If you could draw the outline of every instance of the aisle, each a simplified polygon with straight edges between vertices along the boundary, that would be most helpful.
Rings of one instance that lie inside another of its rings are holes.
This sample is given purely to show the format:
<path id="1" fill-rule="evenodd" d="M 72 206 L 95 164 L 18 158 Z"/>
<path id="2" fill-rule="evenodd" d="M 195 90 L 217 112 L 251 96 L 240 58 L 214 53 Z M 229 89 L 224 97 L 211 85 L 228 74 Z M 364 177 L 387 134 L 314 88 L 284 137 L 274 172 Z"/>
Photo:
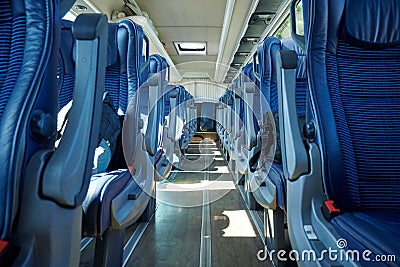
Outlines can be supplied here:
<path id="1" fill-rule="evenodd" d="M 231 175 L 214 141 L 207 139 L 201 142 L 192 141 L 186 154 L 189 161 L 180 166 L 180 170 L 174 170 L 174 179 L 169 182 L 162 182 L 157 184 L 158 208 L 154 217 L 140 240 L 126 266 L 273 266 L 268 262 L 259 262 L 256 255 L 263 245 L 247 212 L 241 196 L 234 183 Z"/>

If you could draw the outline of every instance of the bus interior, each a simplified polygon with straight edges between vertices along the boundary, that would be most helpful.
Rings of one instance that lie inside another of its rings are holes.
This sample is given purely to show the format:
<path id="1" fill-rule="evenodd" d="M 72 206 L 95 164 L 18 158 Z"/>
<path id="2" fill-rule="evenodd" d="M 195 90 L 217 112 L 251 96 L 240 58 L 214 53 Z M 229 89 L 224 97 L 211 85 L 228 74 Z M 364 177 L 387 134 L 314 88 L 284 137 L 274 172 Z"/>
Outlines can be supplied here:
<path id="1" fill-rule="evenodd" d="M 0 170 L 0 266 L 113 266 L 400 266 L 400 0 L 40 0 L 0 0 L 0 162 L 5 163 Z"/>

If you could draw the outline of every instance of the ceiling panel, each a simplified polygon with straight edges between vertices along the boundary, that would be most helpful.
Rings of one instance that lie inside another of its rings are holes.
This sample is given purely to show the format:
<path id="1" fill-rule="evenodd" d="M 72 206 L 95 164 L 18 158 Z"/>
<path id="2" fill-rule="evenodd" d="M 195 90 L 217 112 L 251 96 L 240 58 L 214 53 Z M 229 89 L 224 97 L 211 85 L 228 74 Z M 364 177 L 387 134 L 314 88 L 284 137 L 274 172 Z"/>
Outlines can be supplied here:
<path id="1" fill-rule="evenodd" d="M 180 0 L 164 0 L 160 1 L 152 0 L 135 0 L 141 9 L 149 14 L 153 21 L 156 27 L 163 26 L 173 26 L 177 27 L 182 26 L 222 26 L 226 4 L 225 0 Z"/>
<path id="2" fill-rule="evenodd" d="M 252 51 L 253 47 L 259 45 L 256 43 L 252 43 L 251 41 L 245 42 L 245 38 L 256 38 L 260 42 L 259 38 L 269 24 L 274 20 L 274 16 L 280 5 L 282 4 L 283 0 L 260 0 L 257 7 L 255 11 L 248 22 L 248 26 L 246 31 L 242 39 L 238 49 L 230 65 L 234 67 L 240 67 L 235 64 L 242 64 L 246 61 L 246 56 L 243 56 L 242 53 L 247 53 Z M 233 78 L 225 76 L 225 83 L 230 83 Z"/>
<path id="3" fill-rule="evenodd" d="M 181 27 L 177 28 L 169 27 L 163 27 L 159 29 L 159 36 L 160 40 L 166 44 L 168 52 L 172 56 L 177 54 L 176 50 L 172 42 L 177 41 L 203 41 L 207 42 L 207 55 L 218 55 L 218 50 L 221 31 L 221 28 L 209 27 Z"/>
<path id="4" fill-rule="evenodd" d="M 150 0 L 136 0 L 142 11 L 147 12 L 154 24 L 159 34 L 160 41 L 164 43 L 169 55 L 174 63 L 178 64 L 195 61 L 209 61 L 216 62 L 218 53 L 223 21 L 225 13 L 226 0 L 167 0 L 160 1 Z M 207 56 L 179 56 L 173 44 L 174 41 L 201 41 L 207 43 Z M 199 73 L 204 71 L 210 75 L 215 71 L 215 64 L 210 64 L 203 70 L 198 69 Z M 196 69 L 196 64 L 192 64 L 191 71 Z"/>

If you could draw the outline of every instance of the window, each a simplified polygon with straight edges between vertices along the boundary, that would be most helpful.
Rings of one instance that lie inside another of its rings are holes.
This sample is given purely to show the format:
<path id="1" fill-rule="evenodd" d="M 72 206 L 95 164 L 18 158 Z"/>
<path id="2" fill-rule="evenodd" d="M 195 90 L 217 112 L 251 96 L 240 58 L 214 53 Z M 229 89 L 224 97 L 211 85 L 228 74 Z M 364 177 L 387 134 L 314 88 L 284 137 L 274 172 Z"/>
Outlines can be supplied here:
<path id="1" fill-rule="evenodd" d="M 284 40 L 291 39 L 291 33 L 290 16 L 288 16 L 273 35 L 279 39 Z M 302 3 L 303 2 L 299 1 L 296 6 L 296 31 L 298 35 L 304 35 L 304 27 L 303 12 L 303 8 Z"/>

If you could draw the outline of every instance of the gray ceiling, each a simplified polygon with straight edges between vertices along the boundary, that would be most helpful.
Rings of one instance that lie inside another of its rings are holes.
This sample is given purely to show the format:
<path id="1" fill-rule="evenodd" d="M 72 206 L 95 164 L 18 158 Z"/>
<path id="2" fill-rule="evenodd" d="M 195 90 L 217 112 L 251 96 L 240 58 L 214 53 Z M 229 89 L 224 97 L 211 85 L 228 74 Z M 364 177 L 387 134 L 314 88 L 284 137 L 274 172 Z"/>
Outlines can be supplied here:
<path id="1" fill-rule="evenodd" d="M 231 77 L 225 77 L 224 83 L 231 83 L 235 73 L 233 69 L 239 69 L 243 64 L 248 55 L 251 51 L 254 46 L 260 41 L 259 39 L 262 34 L 269 23 L 270 24 L 273 20 L 274 16 L 282 2 L 282 0 L 260 0 L 257 7 L 255 11 L 248 22 L 248 27 L 242 39 L 241 38 L 239 47 L 235 54 L 230 66 L 231 66 Z"/>
<path id="2" fill-rule="evenodd" d="M 136 2 L 140 9 L 148 14 L 157 30 L 160 41 L 164 43 L 170 57 L 184 79 L 186 72 L 192 79 L 195 72 L 201 77 L 207 77 L 218 82 L 231 83 L 232 79 L 237 71 L 242 66 L 251 50 L 256 46 L 260 37 L 268 25 L 274 18 L 276 12 L 284 0 L 157 0 L 127 0 L 132 3 Z M 178 54 L 173 44 L 176 41 L 201 41 L 207 43 L 207 56 L 183 56 Z M 99 10 L 110 15 L 113 10 L 123 10 L 124 0 L 77 0 L 83 2 L 93 2 Z M 228 25 L 225 45 L 220 50 L 221 37 L 227 5 L 227 1 L 234 1 L 234 6 L 231 14 L 231 19 Z M 202 64 L 189 63 L 197 61 L 208 61 L 214 64 L 206 64 L 207 68 Z M 219 60 L 221 64 L 217 68 L 215 63 Z M 183 64 L 181 68 L 178 64 Z"/>
<path id="3" fill-rule="evenodd" d="M 225 0 L 167 0 L 160 1 L 138 0 L 135 2 L 140 6 L 141 10 L 148 13 L 156 28 L 159 34 L 159 38 L 164 44 L 172 60 L 179 69 L 179 64 L 196 61 L 207 61 L 216 62 L 217 58 L 226 3 Z M 176 41 L 205 41 L 207 44 L 207 56 L 179 56 L 173 44 Z M 212 77 L 214 69 L 207 69 L 208 76 Z M 196 65 L 189 65 L 194 69 Z"/>

